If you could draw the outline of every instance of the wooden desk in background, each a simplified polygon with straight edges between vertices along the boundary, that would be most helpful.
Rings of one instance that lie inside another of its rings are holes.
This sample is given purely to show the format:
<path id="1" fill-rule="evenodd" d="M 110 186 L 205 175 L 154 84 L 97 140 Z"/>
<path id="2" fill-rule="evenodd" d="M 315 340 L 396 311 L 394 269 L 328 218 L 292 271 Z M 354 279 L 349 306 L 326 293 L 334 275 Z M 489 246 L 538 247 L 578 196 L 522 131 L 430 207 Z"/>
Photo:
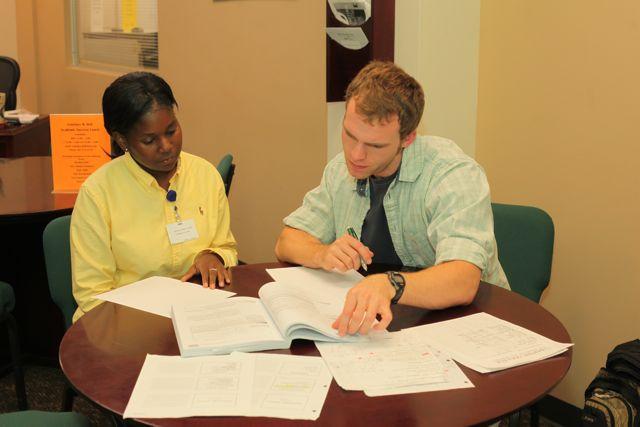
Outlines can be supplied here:
<path id="1" fill-rule="evenodd" d="M 51 157 L 22 157 L 20 158 L 0 158 L 0 250 L 0 280 L 7 282 L 13 287 L 16 297 L 16 305 L 14 312 L 20 331 L 23 353 L 55 363 L 59 344 L 64 332 L 64 324 L 62 316 L 57 307 L 50 298 L 44 261 L 42 234 L 45 227 L 55 217 L 71 214 L 77 194 L 52 194 Z"/>
<path id="2" fill-rule="evenodd" d="M 481 374 L 462 366 L 464 372 L 474 384 L 475 388 L 369 398 L 360 391 L 344 391 L 333 381 L 320 417 L 314 424 L 320 426 L 363 426 L 367 427 L 397 425 L 472 425 L 492 420 L 532 403 L 545 395 L 564 377 L 571 363 L 572 353 L 570 349 L 561 355 L 542 361 L 490 374 Z M 172 323 L 170 319 L 109 302 L 105 302 L 80 318 L 66 333 L 61 344 L 59 360 L 66 377 L 78 392 L 112 413 L 122 415 L 147 354 L 178 355 L 179 351 Z M 558 341 L 570 343 L 570 338 L 565 328 L 555 317 L 541 306 L 517 294 L 495 286 L 482 283 L 473 303 L 469 306 L 433 311 L 403 306 L 392 306 L 394 318 L 388 330 L 393 330 L 450 319 L 483 311 L 512 322 Z M 177 419 L 147 419 L 138 421 L 156 426 L 244 426 L 248 425 L 293 426 L 312 423 L 306 421 L 265 418 L 225 417 L 193 417 Z M 235 266 L 232 285 L 224 289 L 246 296 L 256 297 L 259 286 L 272 280 L 264 269 L 288 266 L 282 263 Z M 274 351 L 278 353 L 319 356 L 313 341 L 294 340 L 290 349 Z"/>
<path id="3" fill-rule="evenodd" d="M 37 119 L 31 124 L 11 126 L 0 129 L 0 157 L 13 158 L 31 156 L 50 156 L 51 152 L 49 117 L 48 115 Z"/>

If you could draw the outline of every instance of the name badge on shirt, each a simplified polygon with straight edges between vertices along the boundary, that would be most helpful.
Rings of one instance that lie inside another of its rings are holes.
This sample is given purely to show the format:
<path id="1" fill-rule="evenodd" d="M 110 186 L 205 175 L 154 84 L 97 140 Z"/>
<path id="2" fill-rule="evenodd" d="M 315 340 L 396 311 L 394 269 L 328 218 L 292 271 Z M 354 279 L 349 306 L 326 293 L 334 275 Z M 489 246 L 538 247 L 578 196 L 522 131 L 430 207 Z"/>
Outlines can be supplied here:
<path id="1" fill-rule="evenodd" d="M 177 244 L 196 239 L 199 237 L 194 220 L 192 218 L 187 220 L 181 221 L 174 223 L 169 224 L 165 227 L 167 227 L 168 236 L 171 244 Z"/>

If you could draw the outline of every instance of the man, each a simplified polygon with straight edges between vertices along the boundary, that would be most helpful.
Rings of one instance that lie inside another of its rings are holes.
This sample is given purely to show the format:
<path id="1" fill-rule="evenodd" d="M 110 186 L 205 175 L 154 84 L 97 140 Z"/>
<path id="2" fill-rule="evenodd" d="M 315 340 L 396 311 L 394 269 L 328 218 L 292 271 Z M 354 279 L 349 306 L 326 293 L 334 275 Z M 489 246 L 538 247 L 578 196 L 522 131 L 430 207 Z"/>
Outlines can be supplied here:
<path id="1" fill-rule="evenodd" d="M 509 289 L 508 283 L 497 257 L 488 183 L 481 167 L 450 140 L 428 136 L 417 136 L 416 132 L 424 107 L 424 94 L 418 82 L 392 63 L 372 62 L 359 72 L 347 89 L 342 134 L 343 151 L 326 166 L 320 185 L 305 196 L 302 206 L 284 219 L 285 227 L 276 243 L 276 255 L 280 260 L 329 271 L 358 269 L 362 262 L 423 268 L 413 273 L 390 272 L 368 276 L 349 291 L 341 314 L 333 325 L 341 335 L 359 333 L 365 334 L 371 329 L 386 329 L 392 318 L 390 305 L 396 303 L 432 309 L 471 304 L 481 280 Z M 361 242 L 346 231 L 352 227 L 361 237 Z M 375 324 L 377 314 L 381 320 Z"/>

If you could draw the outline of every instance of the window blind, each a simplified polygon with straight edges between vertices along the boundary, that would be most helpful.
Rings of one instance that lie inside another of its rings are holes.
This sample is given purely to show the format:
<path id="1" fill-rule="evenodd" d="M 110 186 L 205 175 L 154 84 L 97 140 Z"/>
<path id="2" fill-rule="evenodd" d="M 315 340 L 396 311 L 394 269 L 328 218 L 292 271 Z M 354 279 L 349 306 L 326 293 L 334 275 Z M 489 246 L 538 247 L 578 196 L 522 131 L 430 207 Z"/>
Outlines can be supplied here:
<path id="1" fill-rule="evenodd" d="M 72 62 L 76 65 L 83 65 L 96 67 L 113 66 L 143 69 L 158 69 L 158 45 L 157 0 L 71 0 L 71 30 Z"/>

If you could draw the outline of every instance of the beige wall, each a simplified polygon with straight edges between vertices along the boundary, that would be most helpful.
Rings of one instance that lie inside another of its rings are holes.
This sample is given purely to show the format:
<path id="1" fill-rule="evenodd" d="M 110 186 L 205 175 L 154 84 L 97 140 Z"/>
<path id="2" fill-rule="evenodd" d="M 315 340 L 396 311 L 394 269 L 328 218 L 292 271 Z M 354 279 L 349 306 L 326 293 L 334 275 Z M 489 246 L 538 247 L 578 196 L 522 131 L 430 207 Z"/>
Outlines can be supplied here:
<path id="1" fill-rule="evenodd" d="M 406 39 L 405 43 L 416 43 L 418 49 L 416 53 L 419 80 L 424 86 L 426 97 L 425 113 L 420 128 L 423 133 L 441 136 L 452 139 L 470 156 L 475 155 L 476 135 L 479 32 L 480 0 L 449 1 L 435 0 L 418 0 L 419 13 L 415 15 L 420 17 L 418 36 L 416 40 Z M 404 62 L 409 59 L 401 56 L 400 60 Z M 395 0 L 399 3 L 407 0 Z"/>
<path id="2" fill-rule="evenodd" d="M 283 217 L 299 204 L 305 191 L 318 184 L 326 157 L 326 126 L 324 94 L 325 70 L 324 36 L 325 3 L 318 1 L 227 1 L 193 0 L 182 2 L 158 0 L 160 73 L 171 84 L 180 105 L 179 116 L 183 129 L 185 150 L 202 156 L 215 163 L 226 152 L 234 153 L 237 168 L 231 192 L 232 227 L 240 246 L 240 259 L 249 262 L 274 260 L 273 248 Z M 100 111 L 100 97 L 105 87 L 118 73 L 93 71 L 71 66 L 67 35 L 64 30 L 68 14 L 65 0 L 21 0 L 18 5 L 19 53 L 32 58 L 26 69 L 34 76 L 24 90 L 37 107 L 30 107 L 44 113 L 83 113 Z"/>
<path id="3" fill-rule="evenodd" d="M 640 166 L 640 101 L 640 57 L 637 50 L 640 37 L 640 3 L 635 0 L 608 2 L 592 0 L 498 2 L 484 0 L 482 4 L 481 17 L 477 159 L 487 170 L 495 201 L 536 205 L 548 211 L 556 224 L 556 240 L 551 284 L 541 303 L 559 318 L 568 329 L 575 344 L 573 364 L 566 378 L 551 394 L 582 408 L 584 390 L 615 344 L 638 337 L 640 330 L 640 262 L 640 206 L 638 170 Z"/>
<path id="4" fill-rule="evenodd" d="M 16 59 L 17 57 L 16 9 L 16 0 L 0 0 L 0 56 L 7 56 Z"/>
<path id="5" fill-rule="evenodd" d="M 16 0 L 0 0 L 0 56 L 7 56 L 19 61 L 18 55 L 17 40 L 16 15 Z M 20 106 L 20 90 L 19 88 L 17 93 L 18 101 L 18 106 Z"/>

